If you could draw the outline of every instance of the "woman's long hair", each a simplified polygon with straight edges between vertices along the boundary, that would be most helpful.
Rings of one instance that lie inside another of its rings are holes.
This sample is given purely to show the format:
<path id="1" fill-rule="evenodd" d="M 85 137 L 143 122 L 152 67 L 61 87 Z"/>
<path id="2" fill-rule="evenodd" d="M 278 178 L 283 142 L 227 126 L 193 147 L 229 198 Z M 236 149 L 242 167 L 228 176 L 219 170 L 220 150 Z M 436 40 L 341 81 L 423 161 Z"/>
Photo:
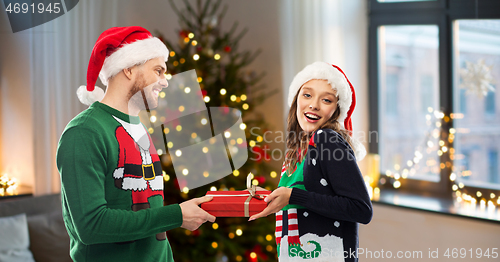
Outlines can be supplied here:
<path id="1" fill-rule="evenodd" d="M 294 98 L 288 114 L 287 123 L 287 133 L 286 144 L 287 148 L 285 156 L 285 166 L 289 175 L 292 173 L 295 168 L 296 164 L 302 162 L 305 155 L 309 140 L 313 132 L 309 133 L 305 132 L 300 126 L 297 115 L 297 99 L 301 89 L 300 87 Z M 331 117 L 324 124 L 319 127 L 319 129 L 332 129 L 341 135 L 349 144 L 352 149 L 352 142 L 348 130 L 342 129 L 338 120 L 340 113 L 340 108 L 337 102 L 337 107 Z"/>

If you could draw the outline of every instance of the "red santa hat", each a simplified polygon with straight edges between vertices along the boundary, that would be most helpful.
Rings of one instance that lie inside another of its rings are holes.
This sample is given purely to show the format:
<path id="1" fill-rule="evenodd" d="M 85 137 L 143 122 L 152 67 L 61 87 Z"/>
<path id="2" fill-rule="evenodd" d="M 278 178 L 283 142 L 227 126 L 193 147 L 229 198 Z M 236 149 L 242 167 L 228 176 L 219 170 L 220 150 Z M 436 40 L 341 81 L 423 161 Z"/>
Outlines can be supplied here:
<path id="1" fill-rule="evenodd" d="M 342 127 L 349 131 L 349 133 L 352 137 L 352 124 L 351 117 L 356 104 L 355 91 L 352 85 L 343 71 L 338 66 L 322 62 L 314 62 L 306 67 L 295 76 L 289 88 L 288 103 L 289 107 L 293 103 L 293 99 L 298 92 L 302 85 L 311 80 L 315 79 L 328 81 L 332 89 L 337 91 L 338 101 L 338 105 L 340 110 L 340 114 L 338 120 Z M 352 146 L 358 162 L 366 156 L 366 150 L 362 144 L 356 139 L 352 138 Z"/>
<path id="2" fill-rule="evenodd" d="M 89 105 L 96 101 L 102 100 L 104 93 L 103 89 L 95 86 L 98 76 L 106 87 L 109 79 L 117 74 L 122 70 L 158 57 L 163 57 L 166 62 L 169 55 L 169 51 L 163 42 L 157 38 L 152 36 L 150 32 L 143 28 L 138 26 L 132 26 L 130 27 L 115 27 L 108 29 L 101 34 L 97 40 L 92 52 L 88 66 L 87 77 L 87 85 L 78 87 L 77 93 L 79 100 L 84 104 Z"/>

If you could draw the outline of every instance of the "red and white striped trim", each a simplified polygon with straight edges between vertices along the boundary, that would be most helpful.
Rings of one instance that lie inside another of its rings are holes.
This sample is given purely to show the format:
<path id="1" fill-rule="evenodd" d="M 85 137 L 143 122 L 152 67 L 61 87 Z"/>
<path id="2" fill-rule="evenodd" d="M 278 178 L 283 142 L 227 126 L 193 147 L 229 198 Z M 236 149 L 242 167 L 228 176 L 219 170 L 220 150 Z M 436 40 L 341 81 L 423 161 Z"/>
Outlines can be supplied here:
<path id="1" fill-rule="evenodd" d="M 297 209 L 289 209 L 288 212 L 288 241 L 289 245 L 292 244 L 300 244 L 299 234 L 298 225 Z"/>
<path id="2" fill-rule="evenodd" d="M 280 211 L 276 213 L 276 234 L 275 232 L 276 241 L 277 245 L 280 245 L 281 241 L 282 233 L 282 222 L 283 212 L 281 209 Z"/>
<path id="3" fill-rule="evenodd" d="M 286 169 L 287 169 L 284 161 L 281 171 L 281 176 L 282 176 L 286 173 Z"/>

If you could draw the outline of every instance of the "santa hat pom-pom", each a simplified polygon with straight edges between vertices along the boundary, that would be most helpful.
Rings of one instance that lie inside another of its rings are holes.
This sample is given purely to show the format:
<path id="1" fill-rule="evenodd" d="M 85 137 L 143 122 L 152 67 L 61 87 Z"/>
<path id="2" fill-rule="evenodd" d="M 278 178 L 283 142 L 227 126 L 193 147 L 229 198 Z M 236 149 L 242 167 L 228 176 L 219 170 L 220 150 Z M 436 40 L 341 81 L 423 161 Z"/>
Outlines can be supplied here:
<path id="1" fill-rule="evenodd" d="M 353 152 L 354 150 L 355 156 L 357 161 L 361 161 L 366 156 L 367 152 L 364 146 L 360 141 L 355 138 L 351 137 L 351 143 L 353 147 Z"/>
<path id="2" fill-rule="evenodd" d="M 104 95 L 104 91 L 103 89 L 96 86 L 93 91 L 88 91 L 86 86 L 80 86 L 77 91 L 77 95 L 81 103 L 82 103 L 89 106 L 93 103 L 97 101 L 101 101 L 103 99 Z"/>

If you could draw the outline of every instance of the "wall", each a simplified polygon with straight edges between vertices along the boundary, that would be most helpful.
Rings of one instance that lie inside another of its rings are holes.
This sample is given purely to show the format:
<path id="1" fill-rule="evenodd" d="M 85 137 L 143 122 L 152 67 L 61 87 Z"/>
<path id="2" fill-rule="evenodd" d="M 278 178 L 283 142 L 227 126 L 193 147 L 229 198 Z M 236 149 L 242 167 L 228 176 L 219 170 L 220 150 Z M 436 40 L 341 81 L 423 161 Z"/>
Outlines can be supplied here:
<path id="1" fill-rule="evenodd" d="M 431 257 L 433 261 L 498 261 L 498 259 L 484 257 L 479 259 L 474 256 L 470 258 L 470 248 L 475 253 L 477 248 L 481 248 L 483 253 L 489 248 L 490 255 L 493 248 L 497 248 L 496 252 L 500 252 L 498 244 L 500 237 L 500 224 L 459 217 L 379 204 L 374 204 L 374 217 L 368 225 L 360 225 L 360 249 L 364 250 L 365 254 L 371 254 L 365 251 L 372 251 L 371 256 L 360 255 L 360 261 L 388 261 L 380 256 L 383 252 L 385 258 L 391 251 L 394 260 L 398 251 L 406 252 L 422 251 L 420 259 L 414 254 L 406 253 L 411 258 L 402 258 L 396 261 L 428 261 Z M 444 256 L 447 249 L 451 252 L 454 248 L 466 248 L 468 258 L 459 258 L 451 259 Z M 429 251 L 437 251 L 438 258 L 429 255 Z"/>
<path id="2" fill-rule="evenodd" d="M 0 92 L 0 118 L 1 122 L 0 127 L 0 175 L 6 173 L 10 178 L 14 177 L 21 181 L 28 186 L 34 186 L 34 175 L 35 171 L 33 149 L 34 143 L 32 134 L 33 130 L 31 96 L 30 58 L 31 54 L 30 44 L 31 36 L 29 33 L 22 33 L 12 34 L 9 21 L 6 14 L 3 10 L 0 13 Z"/>

